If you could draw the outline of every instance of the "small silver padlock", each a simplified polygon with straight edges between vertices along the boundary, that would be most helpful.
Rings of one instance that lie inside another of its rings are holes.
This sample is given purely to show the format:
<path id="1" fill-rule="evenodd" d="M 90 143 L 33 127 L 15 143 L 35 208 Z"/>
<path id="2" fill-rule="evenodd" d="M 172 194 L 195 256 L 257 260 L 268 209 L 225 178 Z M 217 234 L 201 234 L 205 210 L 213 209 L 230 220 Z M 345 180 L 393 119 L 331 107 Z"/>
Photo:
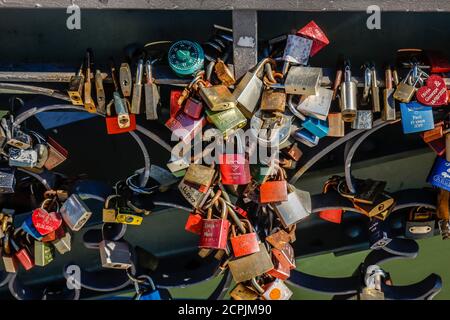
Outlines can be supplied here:
<path id="1" fill-rule="evenodd" d="M 372 129 L 373 119 L 373 112 L 370 110 L 358 110 L 356 114 L 356 116 L 351 126 L 352 129 L 356 129 L 367 130 Z"/>
<path id="2" fill-rule="evenodd" d="M 86 223 L 89 219 L 91 217 L 92 213 L 85 203 L 81 199 L 78 195 L 72 194 L 63 204 L 60 211 L 63 218 L 65 222 L 71 230 L 75 231 L 79 231 Z"/>
<path id="3" fill-rule="evenodd" d="M 99 248 L 102 266 L 105 268 L 120 269 L 127 269 L 132 267 L 131 258 L 131 254 L 129 245 L 125 242 L 112 241 L 106 240 L 100 241 Z"/>
<path id="4" fill-rule="evenodd" d="M 48 159 L 49 155 L 49 151 L 47 145 L 43 144 L 36 144 L 33 149 L 36 151 L 37 155 L 37 161 L 35 165 L 35 167 L 40 169 L 41 168 L 44 166 Z"/>
<path id="5" fill-rule="evenodd" d="M 144 64 L 143 60 L 139 59 L 137 63 L 136 75 L 133 90 L 131 108 L 130 112 L 133 114 L 140 114 L 141 112 L 142 89 L 143 72 Z"/>
<path id="6" fill-rule="evenodd" d="M 6 167 L 4 168 L 0 168 L 0 194 L 3 194 L 14 193 L 15 185 L 16 181 L 15 176 L 15 168 Z"/>
<path id="7" fill-rule="evenodd" d="M 306 116 L 314 117 L 320 120 L 326 121 L 328 116 L 333 94 L 332 90 L 320 87 L 319 86 L 317 95 L 303 96 L 300 100 L 299 104 L 297 106 L 297 110 Z"/>
<path id="8" fill-rule="evenodd" d="M 52 243 L 58 252 L 60 254 L 64 254 L 70 251 L 71 251 L 71 236 L 70 232 L 66 232 L 62 238 L 52 241 Z"/>
<path id="9" fill-rule="evenodd" d="M 146 81 L 144 85 L 145 92 L 146 120 L 158 120 L 158 114 L 157 109 L 160 102 L 160 97 L 159 90 L 153 79 L 152 67 L 153 61 L 147 60 L 145 64 Z"/>
<path id="10" fill-rule="evenodd" d="M 283 56 L 283 61 L 285 61 L 285 69 L 289 68 L 286 65 L 293 64 L 307 65 L 311 51 L 313 41 L 309 39 L 295 35 L 288 35 L 286 45 Z"/>
<path id="11" fill-rule="evenodd" d="M 342 116 L 345 122 L 352 122 L 356 116 L 357 106 L 357 86 L 356 82 L 352 81 L 351 77 L 351 73 L 350 66 L 347 65 L 345 68 L 345 80 L 341 85 L 340 104 Z"/>

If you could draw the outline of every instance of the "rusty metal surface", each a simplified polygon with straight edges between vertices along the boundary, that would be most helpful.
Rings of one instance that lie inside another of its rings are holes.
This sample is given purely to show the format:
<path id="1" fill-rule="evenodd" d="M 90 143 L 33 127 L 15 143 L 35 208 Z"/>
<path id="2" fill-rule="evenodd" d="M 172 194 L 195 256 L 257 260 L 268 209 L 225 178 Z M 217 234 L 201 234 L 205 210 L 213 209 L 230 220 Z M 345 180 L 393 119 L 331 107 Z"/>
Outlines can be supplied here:
<path id="1" fill-rule="evenodd" d="M 82 8 L 99 9 L 153 9 L 176 10 L 236 10 L 245 9 L 260 10 L 313 11 L 366 11 L 368 6 L 375 4 L 387 11 L 432 11 L 437 12 L 450 11 L 450 1 L 446 0 L 433 0 L 429 1 L 417 0 L 381 0 L 374 2 L 371 0 L 361 0 L 357 1 L 349 0 L 335 0 L 333 1 L 325 0 L 254 0 L 145 0 L 78 0 L 74 2 Z M 72 4 L 73 0 L 0 0 L 0 8 L 64 8 Z"/>

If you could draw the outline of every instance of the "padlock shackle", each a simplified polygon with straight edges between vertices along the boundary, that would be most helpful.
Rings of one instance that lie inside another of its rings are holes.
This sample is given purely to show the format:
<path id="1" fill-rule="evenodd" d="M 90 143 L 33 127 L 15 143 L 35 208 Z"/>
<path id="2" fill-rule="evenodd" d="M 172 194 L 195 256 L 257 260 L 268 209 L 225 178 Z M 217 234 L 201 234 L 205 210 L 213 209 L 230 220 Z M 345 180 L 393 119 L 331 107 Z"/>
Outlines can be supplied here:
<path id="1" fill-rule="evenodd" d="M 110 201 L 113 199 L 120 197 L 120 195 L 114 194 L 116 195 L 111 195 L 107 197 L 104 204 L 104 208 L 107 209 L 111 209 L 110 206 Z"/>
<path id="2" fill-rule="evenodd" d="M 254 231 L 253 227 L 251 223 L 248 219 L 243 219 L 239 221 L 241 221 L 245 231 L 243 233 L 241 230 L 242 234 L 253 233 Z M 231 226 L 233 238 L 237 236 L 236 229 L 236 225 L 234 224 Z M 247 226 L 247 229 L 245 229 L 245 226 Z"/>

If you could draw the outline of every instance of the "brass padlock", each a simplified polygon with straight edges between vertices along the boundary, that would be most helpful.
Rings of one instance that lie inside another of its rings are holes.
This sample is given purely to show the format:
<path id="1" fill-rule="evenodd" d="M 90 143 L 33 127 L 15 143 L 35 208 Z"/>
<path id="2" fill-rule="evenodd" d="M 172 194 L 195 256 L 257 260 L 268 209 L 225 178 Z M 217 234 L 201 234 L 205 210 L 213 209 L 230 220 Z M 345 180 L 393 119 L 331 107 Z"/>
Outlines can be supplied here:
<path id="1" fill-rule="evenodd" d="M 90 113 L 95 113 L 96 111 L 96 107 L 92 97 L 92 93 L 91 74 L 91 52 L 88 50 L 86 53 L 86 74 L 84 86 L 84 106 L 86 110 Z"/>
<path id="2" fill-rule="evenodd" d="M 385 88 L 383 91 L 383 101 L 382 120 L 387 121 L 392 121 L 396 120 L 396 105 L 395 100 L 393 94 L 394 94 L 392 74 L 390 67 L 388 67 L 385 72 Z"/>
<path id="3" fill-rule="evenodd" d="M 231 135 L 238 129 L 243 128 L 247 124 L 247 120 L 245 116 L 241 113 L 239 109 L 235 107 L 235 108 L 228 109 L 223 111 L 214 112 L 210 110 L 206 109 L 205 111 L 207 116 L 208 121 L 214 124 L 217 129 L 222 132 L 225 138 Z"/>
<path id="4" fill-rule="evenodd" d="M 229 268 L 234 280 L 238 283 L 250 280 L 267 272 L 273 269 L 274 267 L 272 260 L 268 252 L 264 243 L 260 243 L 260 251 L 253 254 L 231 260 L 228 264 Z"/>
<path id="5" fill-rule="evenodd" d="M 132 86 L 132 76 L 130 67 L 128 63 L 122 63 L 120 67 L 119 73 L 120 85 L 121 90 L 124 97 L 129 97 L 131 96 Z"/>
<path id="6" fill-rule="evenodd" d="M 95 77 L 96 95 L 98 110 L 99 113 L 105 114 L 106 112 L 106 97 L 104 88 L 103 83 L 103 76 L 100 70 L 97 69 L 95 73 Z"/>
<path id="7" fill-rule="evenodd" d="M 230 297 L 235 300 L 240 300 L 249 301 L 256 300 L 259 298 L 259 294 L 257 292 L 241 283 L 238 283 L 234 289 L 230 292 Z"/>
<path id="8" fill-rule="evenodd" d="M 219 58 L 218 58 L 214 65 L 214 70 L 217 77 L 221 82 L 224 85 L 228 87 L 235 84 L 236 81 L 233 73 L 230 69 L 225 63 L 224 61 Z"/>
<path id="9" fill-rule="evenodd" d="M 372 106 L 372 110 L 374 113 L 379 112 L 381 112 L 380 99 L 379 94 L 379 90 L 377 77 L 376 70 L 374 66 L 372 66 L 371 71 L 371 77 L 372 75 L 371 84 L 371 96 Z"/>
<path id="10" fill-rule="evenodd" d="M 211 185 L 216 172 L 214 168 L 198 164 L 191 164 L 188 169 L 183 179 L 185 183 L 192 186 L 197 189 L 201 192 L 205 193 L 209 189 Z"/>
<path id="11" fill-rule="evenodd" d="M 283 113 L 285 111 L 286 103 L 287 98 L 286 93 L 283 89 L 278 89 L 266 87 L 262 95 L 260 109 L 263 111 L 275 112 L 279 112 Z M 281 73 L 274 73 L 273 76 L 274 80 L 278 78 L 282 78 L 283 77 Z M 266 75 L 263 79 L 267 80 Z M 270 64 L 266 64 L 266 66 L 270 66 Z"/>
<path id="12" fill-rule="evenodd" d="M 399 83 L 394 93 L 394 97 L 395 99 L 405 103 L 409 103 L 413 97 L 417 89 L 416 87 L 417 83 L 421 80 L 421 76 L 425 73 L 423 71 L 419 70 L 417 72 L 416 79 L 412 81 L 414 82 L 412 83 L 407 83 L 408 79 L 409 81 L 415 72 L 416 74 L 415 70 L 417 70 L 417 66 L 416 66 L 412 69 L 411 69 L 405 78 L 401 83 Z"/>
<path id="13" fill-rule="evenodd" d="M 69 81 L 69 86 L 67 92 L 70 98 L 73 105 L 84 105 L 82 97 L 84 84 L 84 76 L 83 71 L 84 67 L 84 63 L 83 63 L 80 68 L 77 74 L 71 77 Z"/>
<path id="14" fill-rule="evenodd" d="M 225 85 L 221 85 L 207 86 L 204 81 L 198 81 L 198 90 L 199 94 L 202 99 L 206 104 L 210 110 L 214 112 L 227 110 L 229 109 L 236 108 L 236 99 L 230 91 Z"/>
<path id="15" fill-rule="evenodd" d="M 341 109 L 342 117 L 345 122 L 352 122 L 356 116 L 357 106 L 357 86 L 355 82 L 351 78 L 351 72 L 350 67 L 348 64 L 345 68 L 344 77 L 344 82 L 342 82 L 340 92 L 341 90 L 340 97 L 340 105 Z"/>
<path id="16" fill-rule="evenodd" d="M 345 136 L 345 124 L 343 120 L 342 115 L 339 111 L 335 113 L 329 113 L 328 118 L 328 125 L 329 127 L 328 136 L 333 137 L 341 137 Z"/>

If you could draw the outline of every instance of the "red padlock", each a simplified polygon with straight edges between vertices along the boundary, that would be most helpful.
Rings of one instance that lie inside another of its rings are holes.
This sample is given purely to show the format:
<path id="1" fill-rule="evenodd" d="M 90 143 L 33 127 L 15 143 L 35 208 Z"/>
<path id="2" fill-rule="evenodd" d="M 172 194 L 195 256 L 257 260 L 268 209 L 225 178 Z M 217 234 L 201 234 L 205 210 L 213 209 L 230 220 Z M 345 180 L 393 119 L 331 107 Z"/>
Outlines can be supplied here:
<path id="1" fill-rule="evenodd" d="M 185 230 L 192 233 L 200 235 L 202 234 L 202 230 L 203 218 L 201 214 L 193 212 L 189 214 L 188 218 L 185 225 Z"/>
<path id="2" fill-rule="evenodd" d="M 222 154 L 220 157 L 220 167 L 222 182 L 223 185 L 247 185 L 251 180 L 250 168 L 249 163 L 244 154 L 237 153 L 239 154 Z"/>
<path id="3" fill-rule="evenodd" d="M 289 266 L 283 264 L 274 257 L 273 257 L 272 261 L 273 259 L 274 268 L 268 272 L 266 273 L 276 278 L 283 280 L 287 280 L 290 276 L 290 270 Z"/>
<path id="4" fill-rule="evenodd" d="M 309 23 L 298 31 L 297 32 L 297 36 L 301 36 L 312 40 L 313 42 L 310 54 L 311 57 L 318 53 L 320 50 L 329 44 L 329 40 L 325 34 L 321 29 L 314 21 L 310 21 Z"/>
<path id="5" fill-rule="evenodd" d="M 198 100 L 192 97 L 189 97 L 185 103 L 184 109 L 183 111 L 189 116 L 194 119 L 198 119 L 201 117 L 203 110 L 203 104 L 201 100 Z"/>
<path id="6" fill-rule="evenodd" d="M 294 251 L 292 246 L 288 243 L 284 244 L 281 250 L 274 248 L 272 250 L 273 257 L 278 261 L 285 267 L 291 270 L 296 268 L 295 257 Z"/>
<path id="7" fill-rule="evenodd" d="M 13 239 L 11 239 L 10 242 L 15 252 L 14 255 L 20 263 L 24 268 L 24 269 L 28 271 L 34 267 L 34 262 L 30 254 L 26 248 L 19 248 L 19 247 Z"/>
<path id="8" fill-rule="evenodd" d="M 276 177 L 279 180 L 267 181 L 261 184 L 260 189 L 260 203 L 264 203 L 283 202 L 288 200 L 288 187 L 286 179 L 286 173 L 282 168 L 278 168 L 278 171 Z"/>
<path id="9" fill-rule="evenodd" d="M 331 209 L 329 210 L 324 210 L 319 213 L 319 217 L 324 220 L 334 223 L 339 224 L 342 222 L 342 218 L 343 210 L 341 209 Z"/>
<path id="10" fill-rule="evenodd" d="M 218 249 L 225 250 L 227 246 L 228 234 L 230 227 L 230 223 L 227 219 L 227 205 L 224 200 L 220 197 L 219 201 L 221 208 L 221 219 L 212 219 L 212 208 L 214 205 L 208 208 L 207 218 L 203 220 L 202 231 L 201 235 L 200 240 L 199 248 Z"/>
<path id="11" fill-rule="evenodd" d="M 107 133 L 111 135 L 114 134 L 119 134 L 128 132 L 133 131 L 136 129 L 136 119 L 134 114 L 128 114 L 129 118 L 129 126 L 125 127 L 123 127 L 119 126 L 119 118 L 116 114 L 116 116 L 112 116 L 111 110 L 112 104 L 115 102 L 112 102 L 107 105 L 106 116 L 105 120 L 106 122 Z M 127 106 L 124 107 L 128 108 Z"/>
<path id="12" fill-rule="evenodd" d="M 170 95 L 170 117 L 175 117 L 181 109 L 182 107 L 182 105 L 178 104 L 178 101 L 180 97 L 182 94 L 182 90 L 171 90 Z"/>
<path id="13" fill-rule="evenodd" d="M 183 112 L 179 112 L 175 117 L 171 117 L 166 121 L 165 126 L 172 131 L 173 135 L 179 139 L 185 142 L 189 142 L 194 138 L 197 133 L 201 132 L 203 127 L 206 123 L 205 117 L 201 117 L 201 118 L 197 120 L 192 118 Z"/>
<path id="14" fill-rule="evenodd" d="M 40 208 L 35 209 L 32 214 L 32 221 L 35 228 L 39 233 L 43 236 L 55 231 L 60 227 L 62 223 L 62 219 L 61 215 L 57 212 L 53 211 L 49 212 L 44 208 L 48 208 L 49 205 L 52 206 L 52 199 L 49 198 L 44 200 Z"/>
<path id="15" fill-rule="evenodd" d="M 236 228 L 234 224 L 232 227 L 232 235 L 230 239 L 231 244 L 233 249 L 234 256 L 239 257 L 244 256 L 255 253 L 260 251 L 259 243 L 257 235 L 253 230 L 253 228 L 249 220 L 242 220 L 244 226 L 247 226 L 248 233 L 243 234 L 239 235 L 236 234 Z"/>

